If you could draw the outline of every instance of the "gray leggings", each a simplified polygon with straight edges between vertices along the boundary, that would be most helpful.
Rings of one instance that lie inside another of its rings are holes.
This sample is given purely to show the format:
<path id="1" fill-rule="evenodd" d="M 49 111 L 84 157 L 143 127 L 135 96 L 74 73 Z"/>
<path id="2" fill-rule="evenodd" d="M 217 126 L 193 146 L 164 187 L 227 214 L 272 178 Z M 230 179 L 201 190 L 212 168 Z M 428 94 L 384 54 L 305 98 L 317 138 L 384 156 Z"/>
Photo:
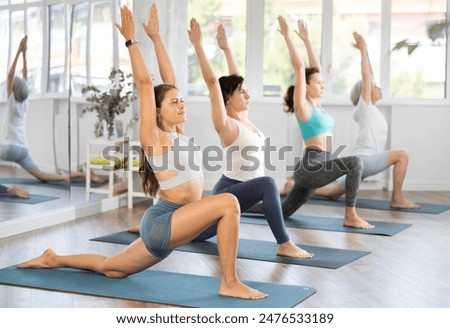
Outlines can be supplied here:
<path id="1" fill-rule="evenodd" d="M 316 149 L 306 148 L 302 159 L 296 166 L 293 176 L 295 184 L 282 203 L 283 211 L 283 216 L 289 217 L 311 198 L 314 193 L 315 189 L 326 185 L 340 177 L 346 174 L 345 193 L 345 205 L 349 207 L 354 207 L 356 203 L 356 199 L 363 170 L 363 162 L 356 156 L 351 156 L 332 159 L 330 153 Z"/>

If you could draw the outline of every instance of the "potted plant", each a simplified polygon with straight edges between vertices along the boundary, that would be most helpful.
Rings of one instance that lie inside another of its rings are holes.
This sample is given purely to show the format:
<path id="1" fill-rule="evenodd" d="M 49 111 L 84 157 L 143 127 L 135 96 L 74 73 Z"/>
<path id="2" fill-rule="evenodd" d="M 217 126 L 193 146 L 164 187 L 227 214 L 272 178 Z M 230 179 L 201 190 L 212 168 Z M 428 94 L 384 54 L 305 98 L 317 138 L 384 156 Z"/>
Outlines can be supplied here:
<path id="1" fill-rule="evenodd" d="M 94 85 L 88 85 L 82 89 L 82 93 L 90 92 L 90 95 L 85 99 L 89 102 L 93 104 L 82 109 L 82 115 L 88 112 L 97 112 L 97 120 L 95 124 L 94 133 L 96 137 L 100 137 L 104 136 L 104 126 L 106 126 L 108 139 L 111 139 L 115 133 L 115 124 L 116 116 L 125 112 L 128 107 L 137 97 L 133 95 L 132 88 L 133 84 L 132 79 L 132 74 L 127 74 L 120 69 L 112 68 L 109 77 L 111 82 L 109 90 L 105 91 L 102 91 Z M 127 125 L 126 134 L 138 118 L 136 113 Z"/>

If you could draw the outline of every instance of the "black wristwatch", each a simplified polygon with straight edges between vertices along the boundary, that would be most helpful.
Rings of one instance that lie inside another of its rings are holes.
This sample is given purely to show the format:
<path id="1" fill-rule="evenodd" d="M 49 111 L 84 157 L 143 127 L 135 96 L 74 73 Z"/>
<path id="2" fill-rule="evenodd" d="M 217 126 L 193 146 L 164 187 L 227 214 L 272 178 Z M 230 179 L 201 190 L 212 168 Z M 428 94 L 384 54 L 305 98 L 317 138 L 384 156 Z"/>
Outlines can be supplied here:
<path id="1" fill-rule="evenodd" d="M 137 40 L 133 39 L 129 39 L 131 40 L 127 40 L 125 43 L 125 46 L 128 47 L 134 44 L 138 43 Z"/>

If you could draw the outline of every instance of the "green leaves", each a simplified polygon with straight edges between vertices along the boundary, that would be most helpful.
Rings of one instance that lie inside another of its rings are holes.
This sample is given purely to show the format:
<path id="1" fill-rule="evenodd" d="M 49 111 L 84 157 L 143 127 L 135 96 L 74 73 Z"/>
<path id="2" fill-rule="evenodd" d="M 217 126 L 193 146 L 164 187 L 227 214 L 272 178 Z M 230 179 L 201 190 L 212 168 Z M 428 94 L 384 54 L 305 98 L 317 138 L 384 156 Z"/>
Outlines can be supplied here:
<path id="1" fill-rule="evenodd" d="M 103 126 L 103 121 L 105 122 L 108 130 L 108 138 L 111 138 L 114 133 L 114 127 L 116 116 L 124 113 L 128 107 L 137 97 L 133 95 L 132 89 L 133 85 L 132 78 L 132 74 L 121 71 L 123 70 L 112 68 L 109 77 L 110 82 L 110 87 L 108 91 L 101 91 L 96 85 L 89 85 L 82 89 L 82 93 L 90 93 L 86 100 L 93 105 L 83 108 L 81 114 L 83 115 L 89 112 L 97 112 L 97 122 L 95 123 L 94 130 L 96 137 L 100 137 L 104 135 Z"/>

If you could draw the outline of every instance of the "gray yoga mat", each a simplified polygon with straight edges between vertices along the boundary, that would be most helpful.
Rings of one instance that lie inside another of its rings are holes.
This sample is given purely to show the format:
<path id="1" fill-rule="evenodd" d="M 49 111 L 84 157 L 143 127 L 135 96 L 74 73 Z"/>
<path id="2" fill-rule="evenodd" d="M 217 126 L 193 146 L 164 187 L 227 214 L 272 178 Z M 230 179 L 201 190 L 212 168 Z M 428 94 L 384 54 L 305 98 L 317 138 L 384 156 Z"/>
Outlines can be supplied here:
<path id="1" fill-rule="evenodd" d="M 357 229 L 343 226 L 343 219 L 330 217 L 312 216 L 306 216 L 295 214 L 284 220 L 286 227 L 295 228 L 329 231 L 354 233 L 387 236 L 392 236 L 402 231 L 411 226 L 411 224 L 397 223 L 374 221 L 368 221 L 376 227 L 372 229 Z M 240 222 L 246 224 L 252 224 L 267 225 L 267 221 L 264 219 L 264 215 L 260 213 L 242 213 Z"/>
<path id="2" fill-rule="evenodd" d="M 239 239 L 238 258 L 263 261 L 325 268 L 336 269 L 354 261 L 371 253 L 365 251 L 351 250 L 321 247 L 301 245 L 298 246 L 315 255 L 312 259 L 297 259 L 276 255 L 277 243 L 257 240 L 243 239 Z M 193 242 L 176 248 L 177 251 L 181 251 L 205 254 L 214 255 L 218 255 L 216 238 L 212 238 L 207 241 L 197 242 Z M 121 244 L 127 245 L 139 238 L 138 234 L 125 231 L 91 239 L 93 241 L 97 241 Z"/>
<path id="3" fill-rule="evenodd" d="M 246 300 L 235 298 L 218 296 L 218 290 L 220 283 L 219 278 L 212 277 L 150 270 L 146 270 L 122 279 L 111 278 L 92 272 L 65 268 L 61 269 L 19 269 L 14 266 L 0 270 L 0 283 L 9 285 L 91 295 L 165 304 L 184 307 L 219 308 L 288 308 L 297 305 L 316 292 L 313 288 L 303 286 L 274 284 L 250 281 L 245 282 L 250 286 L 269 294 L 268 298 L 257 300 Z"/>
<path id="4" fill-rule="evenodd" d="M 389 211 L 397 211 L 414 213 L 431 214 L 439 214 L 445 211 L 450 209 L 450 204 L 440 204 L 418 203 L 422 207 L 418 209 L 398 209 L 390 207 L 390 201 L 386 200 L 368 199 L 357 199 L 356 207 L 359 208 L 371 209 Z M 344 207 L 345 205 L 343 199 L 333 200 L 318 197 L 314 197 L 308 200 L 308 204 L 320 205 L 333 206 L 339 206 Z"/>
<path id="5" fill-rule="evenodd" d="M 30 197 L 27 199 L 22 198 L 13 196 L 8 194 L 2 194 L 4 193 L 0 194 L 0 202 L 2 202 L 27 204 L 33 205 L 31 204 L 36 204 L 52 200 L 58 199 L 58 197 L 48 196 L 42 195 L 30 194 Z"/>

